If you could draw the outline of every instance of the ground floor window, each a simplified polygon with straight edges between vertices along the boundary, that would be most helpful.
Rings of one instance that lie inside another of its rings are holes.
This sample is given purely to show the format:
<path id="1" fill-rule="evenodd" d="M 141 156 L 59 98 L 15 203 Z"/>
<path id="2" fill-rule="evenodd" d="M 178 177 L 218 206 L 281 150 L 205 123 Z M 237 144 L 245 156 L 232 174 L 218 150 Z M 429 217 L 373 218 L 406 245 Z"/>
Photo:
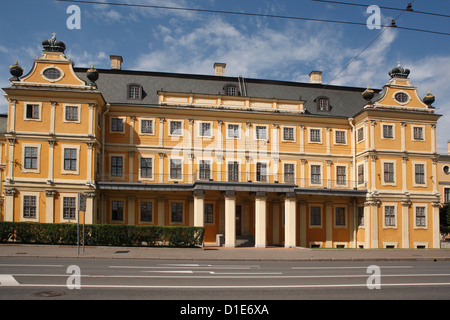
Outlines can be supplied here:
<path id="1" fill-rule="evenodd" d="M 36 196 L 26 196 L 26 194 L 23 198 L 23 217 L 26 218 L 36 218 Z"/>
<path id="2" fill-rule="evenodd" d="M 140 211 L 140 221 L 143 222 L 152 222 L 152 202 L 141 202 Z"/>
<path id="3" fill-rule="evenodd" d="M 75 219 L 76 217 L 76 198 L 74 197 L 64 197 L 63 200 L 63 219 Z"/>
<path id="4" fill-rule="evenodd" d="M 207 223 L 213 223 L 214 221 L 214 215 L 213 204 L 205 204 L 204 207 L 204 222 Z"/>
<path id="5" fill-rule="evenodd" d="M 123 201 L 112 201 L 112 221 L 123 221 Z"/>
<path id="6" fill-rule="evenodd" d="M 183 203 L 177 203 L 175 202 L 171 204 L 171 222 L 175 223 L 179 223 L 183 222 Z"/>

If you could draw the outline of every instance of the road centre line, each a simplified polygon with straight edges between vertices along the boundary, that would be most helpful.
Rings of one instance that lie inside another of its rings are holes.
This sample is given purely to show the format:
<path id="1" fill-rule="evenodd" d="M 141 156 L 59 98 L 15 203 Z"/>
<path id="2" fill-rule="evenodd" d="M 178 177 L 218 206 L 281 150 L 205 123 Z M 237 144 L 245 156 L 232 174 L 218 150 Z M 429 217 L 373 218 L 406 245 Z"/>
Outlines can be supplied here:
<path id="1" fill-rule="evenodd" d="M 109 266 L 109 268 L 126 269 L 169 269 L 186 268 L 186 266 Z M 200 266 L 196 267 L 190 266 L 190 268 L 212 269 L 226 269 L 239 270 L 243 270 L 256 269 L 255 267 L 245 266 Z"/>
<path id="2" fill-rule="evenodd" d="M 0 267 L 63 267 L 63 265 L 47 265 L 29 264 L 0 264 Z"/>
<path id="3" fill-rule="evenodd" d="M 363 267 L 292 267 L 292 269 L 297 270 L 314 270 L 319 269 L 323 270 L 332 269 L 366 269 L 369 267 L 365 266 L 361 266 Z M 403 269 L 414 268 L 413 266 L 378 266 L 382 269 Z"/>

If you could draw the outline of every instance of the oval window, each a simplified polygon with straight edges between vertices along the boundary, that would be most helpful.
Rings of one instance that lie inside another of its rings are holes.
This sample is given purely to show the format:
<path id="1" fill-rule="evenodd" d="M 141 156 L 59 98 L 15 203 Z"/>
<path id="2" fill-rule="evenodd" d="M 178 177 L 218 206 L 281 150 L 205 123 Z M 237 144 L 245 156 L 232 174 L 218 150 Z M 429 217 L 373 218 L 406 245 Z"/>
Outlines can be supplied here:
<path id="1" fill-rule="evenodd" d="M 409 98 L 409 97 L 406 93 L 400 92 L 395 94 L 395 98 L 398 102 L 403 103 L 407 102 Z"/>
<path id="2" fill-rule="evenodd" d="M 59 70 L 55 68 L 49 68 L 43 71 L 43 76 L 47 78 L 48 79 L 55 80 L 59 78 L 60 78 L 61 74 Z"/>

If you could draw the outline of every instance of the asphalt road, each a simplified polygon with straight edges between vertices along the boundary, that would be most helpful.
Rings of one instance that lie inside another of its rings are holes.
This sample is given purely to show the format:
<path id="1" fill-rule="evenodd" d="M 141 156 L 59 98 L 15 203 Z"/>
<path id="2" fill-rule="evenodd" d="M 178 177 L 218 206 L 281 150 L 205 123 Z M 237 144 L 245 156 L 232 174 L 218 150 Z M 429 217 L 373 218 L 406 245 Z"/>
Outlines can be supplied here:
<path id="1" fill-rule="evenodd" d="M 97 259 L 1 257 L 0 262 L 0 300 L 33 300 L 37 299 L 50 300 L 157 300 L 158 304 L 172 300 L 181 300 L 170 310 L 175 313 L 190 312 L 207 312 L 207 309 L 198 309 L 207 304 L 204 300 L 215 300 L 216 313 L 233 312 L 262 312 L 264 306 L 273 308 L 273 301 L 322 300 L 403 300 L 407 299 L 434 300 L 450 300 L 450 261 L 348 261 L 334 262 L 330 261 L 316 262 L 280 261 L 206 261 Z M 246 301 L 241 311 L 241 304 L 234 306 L 239 301 Z M 247 303 L 257 304 L 249 311 Z M 272 301 L 272 306 L 265 302 Z"/>

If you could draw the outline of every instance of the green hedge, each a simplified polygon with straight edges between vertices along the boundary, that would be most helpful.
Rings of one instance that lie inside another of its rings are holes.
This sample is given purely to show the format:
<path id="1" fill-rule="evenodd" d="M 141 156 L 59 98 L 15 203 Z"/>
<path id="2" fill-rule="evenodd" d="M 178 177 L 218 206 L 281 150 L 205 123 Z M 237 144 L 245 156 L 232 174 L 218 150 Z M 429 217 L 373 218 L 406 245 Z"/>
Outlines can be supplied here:
<path id="1" fill-rule="evenodd" d="M 84 238 L 85 240 L 85 245 L 98 246 L 156 246 L 193 247 L 202 245 L 204 236 L 204 228 L 200 227 L 168 226 L 139 226 L 117 225 L 86 225 Z M 4 242 L 13 241 L 22 243 L 45 244 L 60 244 L 73 245 L 77 244 L 77 224 L 71 224 L 24 223 L 13 222 L 0 222 L 0 242 Z M 80 224 L 80 242 L 81 244 L 83 228 Z"/>

